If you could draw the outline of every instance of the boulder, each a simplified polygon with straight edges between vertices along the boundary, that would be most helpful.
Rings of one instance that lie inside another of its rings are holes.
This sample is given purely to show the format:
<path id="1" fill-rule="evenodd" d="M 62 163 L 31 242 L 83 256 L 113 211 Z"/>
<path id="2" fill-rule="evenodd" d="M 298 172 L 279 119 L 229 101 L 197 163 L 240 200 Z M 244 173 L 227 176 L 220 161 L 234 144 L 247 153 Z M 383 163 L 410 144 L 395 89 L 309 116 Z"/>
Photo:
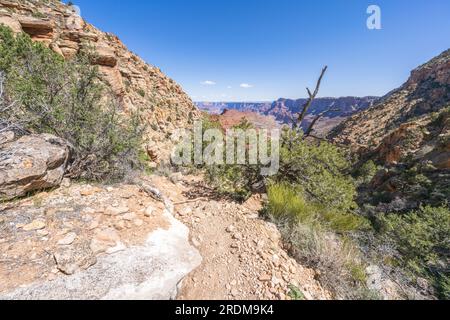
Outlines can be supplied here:
<path id="1" fill-rule="evenodd" d="M 112 91 L 115 95 L 119 97 L 123 97 L 125 93 L 125 88 L 122 77 L 118 68 L 113 68 L 106 66 L 101 66 L 100 64 L 99 69 L 99 73 L 102 78 L 103 79 L 108 83 Z"/>
<path id="2" fill-rule="evenodd" d="M 0 200 L 8 200 L 23 196 L 30 192 L 59 186 L 62 180 L 70 158 L 71 153 L 71 149 L 65 141 L 52 135 L 46 134 L 40 135 L 31 135 L 22 137 L 18 140 L 0 145 Z"/>
<path id="3" fill-rule="evenodd" d="M 170 208 L 165 210 L 161 222 L 154 225 L 156 230 L 149 233 L 144 243 L 140 245 L 131 245 L 127 247 L 121 243 L 116 243 L 119 239 L 118 233 L 112 229 L 103 229 L 95 234 L 95 239 L 101 241 L 99 244 L 105 244 L 105 248 L 97 247 L 102 250 L 93 253 L 92 247 L 81 240 L 82 235 L 71 245 L 57 247 L 53 254 L 57 269 L 65 275 L 59 275 L 53 280 L 40 279 L 34 282 L 16 287 L 6 292 L 0 292 L 0 300 L 172 300 L 177 297 L 180 284 L 187 275 L 201 265 L 202 258 L 197 250 L 189 244 L 189 229 L 173 217 L 172 205 L 167 199 L 166 206 Z M 155 189 L 154 193 L 159 194 L 159 190 Z"/>

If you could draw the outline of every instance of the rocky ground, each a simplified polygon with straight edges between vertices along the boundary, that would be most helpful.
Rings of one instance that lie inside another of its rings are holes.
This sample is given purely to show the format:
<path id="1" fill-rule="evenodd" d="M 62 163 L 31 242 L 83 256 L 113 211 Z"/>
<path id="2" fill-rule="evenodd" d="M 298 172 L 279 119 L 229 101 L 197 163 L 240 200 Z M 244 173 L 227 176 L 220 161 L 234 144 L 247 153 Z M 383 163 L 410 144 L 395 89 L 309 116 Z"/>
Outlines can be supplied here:
<path id="1" fill-rule="evenodd" d="M 157 176 L 149 177 L 145 183 L 162 192 L 160 199 L 140 185 L 94 186 L 85 184 L 72 184 L 66 179 L 61 188 L 20 200 L 1 204 L 0 212 L 0 299 L 102 299 L 106 298 L 157 299 L 163 298 L 194 299 L 289 299 L 289 285 L 297 286 L 307 299 L 326 299 L 331 296 L 314 280 L 314 272 L 299 265 L 285 253 L 281 245 L 279 233 L 274 226 L 260 219 L 257 213 L 261 205 L 261 199 L 256 197 L 241 205 L 225 199 L 216 198 L 198 177 L 186 177 L 174 174 L 170 179 Z"/>
<path id="2" fill-rule="evenodd" d="M 162 299 L 175 298 L 177 283 L 198 265 L 202 259 L 197 251 L 188 242 L 188 229 L 172 217 L 170 205 L 153 198 L 140 187 L 134 185 L 96 186 L 77 184 L 71 185 L 66 179 L 58 190 L 41 193 L 29 198 L 3 204 L 0 209 L 0 299 L 101 299 L 105 298 Z"/>
<path id="3" fill-rule="evenodd" d="M 155 185 L 162 190 L 167 191 L 167 195 L 175 205 L 176 217 L 190 228 L 191 242 L 200 252 L 203 258 L 202 264 L 183 281 L 178 299 L 194 300 L 211 299 L 269 299 L 282 300 L 289 299 L 290 286 L 295 286 L 302 291 L 306 299 L 330 299 L 330 294 L 323 289 L 314 278 L 315 274 L 313 270 L 304 268 L 293 259 L 288 256 L 282 245 L 279 232 L 274 225 L 259 219 L 258 212 L 261 208 L 261 196 L 255 196 L 242 205 L 229 200 L 216 197 L 212 191 L 197 177 L 179 177 L 174 186 L 167 188 L 167 181 L 163 180 L 154 181 Z"/>

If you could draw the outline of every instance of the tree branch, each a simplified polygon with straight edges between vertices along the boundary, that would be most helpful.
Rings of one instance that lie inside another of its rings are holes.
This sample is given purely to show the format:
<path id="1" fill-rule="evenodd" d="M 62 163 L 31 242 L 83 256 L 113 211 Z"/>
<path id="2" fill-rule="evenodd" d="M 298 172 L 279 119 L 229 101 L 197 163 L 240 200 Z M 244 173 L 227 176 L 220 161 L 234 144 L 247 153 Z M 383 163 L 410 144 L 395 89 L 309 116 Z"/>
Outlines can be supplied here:
<path id="1" fill-rule="evenodd" d="M 317 82 L 314 92 L 312 94 L 311 89 L 307 88 L 308 95 L 309 97 L 297 119 L 297 120 L 294 124 L 294 129 L 300 129 L 303 122 L 306 116 L 308 111 L 317 95 L 319 92 L 322 80 L 328 68 L 326 65 L 322 70 L 321 74 Z"/>
<path id="2" fill-rule="evenodd" d="M 337 112 L 341 110 L 339 109 L 334 109 L 331 107 L 326 110 L 322 112 L 314 118 L 307 130 L 306 129 L 304 136 L 306 137 L 304 138 L 311 136 L 312 133 L 314 129 L 314 127 L 320 119 L 328 113 L 331 112 Z"/>

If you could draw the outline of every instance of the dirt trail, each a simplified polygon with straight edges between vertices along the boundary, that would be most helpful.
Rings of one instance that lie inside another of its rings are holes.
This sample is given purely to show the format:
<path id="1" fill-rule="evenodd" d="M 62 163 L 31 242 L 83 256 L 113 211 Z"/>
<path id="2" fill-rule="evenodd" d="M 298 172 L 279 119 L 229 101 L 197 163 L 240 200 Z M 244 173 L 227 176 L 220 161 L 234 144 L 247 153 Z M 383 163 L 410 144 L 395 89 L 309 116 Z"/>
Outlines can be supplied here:
<path id="1" fill-rule="evenodd" d="M 261 200 L 257 197 L 252 198 L 244 204 L 239 204 L 229 200 L 214 198 L 213 194 L 205 194 L 208 189 L 198 177 L 179 177 L 175 184 L 165 178 L 153 177 L 152 183 L 163 192 L 175 205 L 176 218 L 189 227 L 191 243 L 199 250 L 203 258 L 202 265 L 189 275 L 180 286 L 178 299 L 182 300 L 223 299 L 282 299 L 289 299 L 290 285 L 300 288 L 306 299 L 327 299 L 331 297 L 314 278 L 314 271 L 303 267 L 289 257 L 282 247 L 279 233 L 275 226 L 260 219 L 257 212 L 261 209 Z"/>

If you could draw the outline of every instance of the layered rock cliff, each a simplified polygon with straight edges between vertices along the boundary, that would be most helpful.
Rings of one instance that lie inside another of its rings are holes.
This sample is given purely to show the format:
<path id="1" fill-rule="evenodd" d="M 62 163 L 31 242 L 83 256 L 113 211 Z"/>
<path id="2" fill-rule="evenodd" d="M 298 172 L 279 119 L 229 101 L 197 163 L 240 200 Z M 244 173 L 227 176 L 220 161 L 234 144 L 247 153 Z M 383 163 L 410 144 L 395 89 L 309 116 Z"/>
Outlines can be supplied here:
<path id="1" fill-rule="evenodd" d="M 98 66 L 102 79 L 112 90 L 122 103 L 124 111 L 140 109 L 144 120 L 148 125 L 146 140 L 154 154 L 158 154 L 159 160 L 167 159 L 173 145 L 166 140 L 175 129 L 186 127 L 201 114 L 180 86 L 161 72 L 157 67 L 148 64 L 136 55 L 129 51 L 117 36 L 99 30 L 85 21 L 77 12 L 76 8 L 64 4 L 57 0 L 42 1 L 34 0 L 0 0 L 0 23 L 9 27 L 15 32 L 26 32 L 33 40 L 42 42 L 57 53 L 68 59 L 74 56 L 82 48 L 89 47 L 95 50 L 96 58 L 94 62 Z"/>

